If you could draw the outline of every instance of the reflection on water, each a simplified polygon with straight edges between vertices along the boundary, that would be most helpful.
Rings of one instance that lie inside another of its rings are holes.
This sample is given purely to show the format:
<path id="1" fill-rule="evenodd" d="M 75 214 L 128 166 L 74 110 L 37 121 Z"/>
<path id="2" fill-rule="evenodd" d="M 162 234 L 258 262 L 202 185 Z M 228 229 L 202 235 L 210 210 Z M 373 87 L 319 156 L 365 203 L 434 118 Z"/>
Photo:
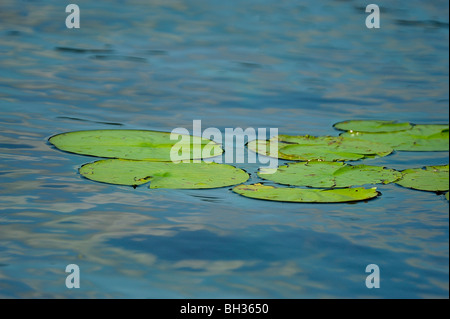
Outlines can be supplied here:
<path id="1" fill-rule="evenodd" d="M 17 2 L 5 0 L 0 3 L 0 297 L 80 298 L 136 297 L 161 298 L 381 298 L 404 297 L 411 298 L 448 297 L 448 203 L 443 195 L 406 189 L 396 185 L 379 185 L 382 197 L 366 203 L 321 205 L 266 202 L 236 196 L 228 188 L 209 190 L 151 190 L 94 183 L 81 178 L 77 168 L 95 158 L 59 152 L 47 143 L 48 137 L 65 131 L 117 128 L 171 131 L 178 126 L 192 131 L 192 121 L 201 119 L 203 127 L 232 128 L 278 128 L 281 134 L 338 135 L 331 124 L 348 119 L 382 119 L 429 123 L 448 123 L 448 3 L 415 1 L 379 2 L 383 19 L 379 31 L 365 28 L 365 3 L 358 1 L 297 2 L 293 1 L 166 1 L 111 1 L 79 4 L 82 14 L 80 30 L 65 29 L 65 6 L 56 1 Z M 384 158 L 367 160 L 372 164 L 401 169 L 449 163 L 447 152 L 398 152 Z M 378 264 L 382 273 L 380 290 L 365 288 L 365 267 L 372 262 Z M 77 263 L 81 270 L 81 290 L 65 288 L 66 264 Z M 258 182 L 257 164 L 238 164 L 252 175 L 251 182 Z"/>

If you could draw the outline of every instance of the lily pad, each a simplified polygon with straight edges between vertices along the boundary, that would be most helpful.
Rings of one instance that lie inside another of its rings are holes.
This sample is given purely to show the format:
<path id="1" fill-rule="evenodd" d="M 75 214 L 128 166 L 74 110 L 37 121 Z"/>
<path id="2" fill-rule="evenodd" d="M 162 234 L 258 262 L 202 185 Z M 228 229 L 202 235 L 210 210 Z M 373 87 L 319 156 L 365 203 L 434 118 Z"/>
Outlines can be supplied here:
<path id="1" fill-rule="evenodd" d="M 322 188 L 348 187 L 357 185 L 374 184 L 380 183 L 387 184 L 396 181 L 403 176 L 401 173 L 395 170 L 377 166 L 370 166 L 362 164 L 354 166 L 340 162 L 333 162 L 311 161 L 310 162 L 292 163 L 285 166 L 280 166 L 275 173 L 271 172 L 266 173 L 264 168 L 260 169 L 258 176 L 265 179 L 281 184 Z"/>
<path id="2" fill-rule="evenodd" d="M 391 147 L 395 150 L 404 151 L 449 151 L 449 125 L 437 125 L 429 124 L 427 125 L 415 125 L 412 129 L 403 131 L 378 133 L 358 132 L 346 132 L 341 134 L 342 137 L 351 138 L 373 142 L 381 143 Z"/>
<path id="3" fill-rule="evenodd" d="M 427 166 L 423 168 L 409 169 L 402 171 L 403 177 L 395 183 L 404 187 L 427 191 L 449 191 L 449 165 L 442 165 L 440 166 Z"/>
<path id="4" fill-rule="evenodd" d="M 414 126 L 410 123 L 406 122 L 387 121 L 377 120 L 348 120 L 350 121 L 345 121 L 334 124 L 333 127 L 339 130 L 345 131 L 358 132 L 385 132 L 402 131 L 411 129 Z"/>
<path id="5" fill-rule="evenodd" d="M 204 162 L 198 163 L 182 163 L 162 162 L 142 161 L 118 159 L 106 159 L 83 165 L 79 171 L 81 175 L 91 180 L 105 183 L 121 185 L 137 186 L 150 182 L 150 188 L 192 189 L 216 188 L 234 185 L 242 183 L 248 180 L 249 176 L 245 171 L 226 164 L 208 163 Z"/>
<path id="6" fill-rule="evenodd" d="M 241 185 L 235 186 L 232 190 L 236 193 L 246 197 L 265 200 L 287 202 L 316 203 L 327 203 L 350 202 L 367 200 L 378 196 L 379 192 L 374 188 L 369 189 L 361 188 L 324 189 L 312 189 L 290 188 L 281 188 L 259 184 L 255 184 L 251 185 Z"/>
<path id="7" fill-rule="evenodd" d="M 448 191 L 445 195 L 445 197 L 447 200 L 448 202 L 449 200 L 449 193 Z"/>
<path id="8" fill-rule="evenodd" d="M 263 155 L 277 157 L 281 159 L 307 161 L 315 160 L 328 161 L 352 161 L 362 159 L 366 157 L 372 157 L 377 156 L 382 157 L 388 155 L 394 151 L 391 147 L 378 143 L 361 140 L 351 137 L 352 138 L 329 136 L 301 136 L 279 135 L 266 141 L 260 140 L 251 141 L 247 145 L 249 149 Z M 275 153 L 270 151 L 271 145 L 274 142 L 278 144 L 278 152 Z"/>
<path id="9" fill-rule="evenodd" d="M 171 140 L 171 133 L 154 131 L 138 130 L 93 130 L 91 131 L 80 131 L 64 133 L 56 135 L 50 138 L 49 142 L 59 149 L 65 151 L 78 154 L 109 158 L 115 158 L 156 161 L 171 161 L 171 150 L 184 148 L 184 154 L 177 156 L 177 160 L 184 160 L 214 157 L 224 153 L 220 145 L 210 140 L 199 137 L 177 134 L 173 135 L 179 139 Z"/>

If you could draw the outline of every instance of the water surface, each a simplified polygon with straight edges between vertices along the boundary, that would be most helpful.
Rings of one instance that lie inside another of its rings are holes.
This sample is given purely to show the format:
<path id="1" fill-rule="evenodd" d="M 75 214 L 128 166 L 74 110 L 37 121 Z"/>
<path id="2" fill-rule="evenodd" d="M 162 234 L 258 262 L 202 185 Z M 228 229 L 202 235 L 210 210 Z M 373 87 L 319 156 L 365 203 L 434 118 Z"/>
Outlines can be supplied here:
<path id="1" fill-rule="evenodd" d="M 382 196 L 375 200 L 353 204 L 300 204 L 259 201 L 238 196 L 226 188 L 210 190 L 172 190 L 123 187 L 92 182 L 80 177 L 76 169 L 95 158 L 60 152 L 49 145 L 46 139 L 61 132 L 90 129 L 143 129 L 169 131 L 180 126 L 192 130 L 192 120 L 202 120 L 203 128 L 278 128 L 281 134 L 337 135 L 331 124 L 347 119 L 380 119 L 430 123 L 448 123 L 448 1 L 377 1 L 381 9 L 381 28 L 369 30 L 365 25 L 365 1 L 220 1 L 216 0 L 168 1 L 78 1 L 81 11 L 81 29 L 66 29 L 65 5 L 58 1 L 23 1 L 1 0 L 0 9 L 0 298 L 426 298 L 449 298 L 449 236 L 448 203 L 443 195 L 406 189 L 393 184 L 378 186 Z M 390 156 L 365 162 L 397 169 L 449 163 L 448 152 L 398 152 Z M 74 263 L 81 269 L 81 289 L 65 288 L 65 266 Z M 366 289 L 366 265 L 374 263 L 381 268 L 381 289 Z M 258 164 L 235 164 L 252 174 L 250 182 L 260 182 L 256 175 Z"/>

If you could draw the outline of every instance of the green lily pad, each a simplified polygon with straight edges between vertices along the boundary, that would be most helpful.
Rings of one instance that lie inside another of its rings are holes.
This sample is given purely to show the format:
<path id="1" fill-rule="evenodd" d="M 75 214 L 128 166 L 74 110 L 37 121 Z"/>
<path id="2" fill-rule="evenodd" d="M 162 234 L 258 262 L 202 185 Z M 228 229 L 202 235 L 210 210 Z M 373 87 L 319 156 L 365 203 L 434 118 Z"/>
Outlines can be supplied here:
<path id="1" fill-rule="evenodd" d="M 348 187 L 359 185 L 383 183 L 384 184 L 390 183 L 395 181 L 402 177 L 401 173 L 395 170 L 376 166 L 370 166 L 362 164 L 354 166 L 340 162 L 333 162 L 311 161 L 310 162 L 292 163 L 288 165 L 279 167 L 275 173 L 268 171 L 266 173 L 264 168 L 260 169 L 258 176 L 265 179 L 281 184 L 322 188 Z"/>
<path id="2" fill-rule="evenodd" d="M 367 157 L 372 157 L 377 156 L 382 157 L 388 155 L 393 152 L 393 148 L 379 143 L 351 138 L 330 136 L 301 136 L 279 135 L 266 141 L 260 140 L 251 141 L 247 145 L 249 149 L 263 155 L 277 157 L 281 159 L 307 161 L 315 160 L 328 161 L 347 161 L 358 160 Z M 270 150 L 272 143 L 277 143 L 278 149 L 276 153 Z"/>
<path id="3" fill-rule="evenodd" d="M 220 145 L 208 139 L 180 134 L 176 134 L 179 140 L 170 140 L 171 133 L 154 131 L 138 130 L 93 130 L 91 131 L 80 131 L 64 133 L 56 135 L 50 138 L 49 142 L 59 149 L 65 151 L 78 154 L 109 158 L 115 158 L 156 161 L 171 161 L 171 150 L 184 148 L 184 153 L 177 157 L 177 160 L 184 160 L 206 158 L 217 156 L 224 153 Z"/>
<path id="4" fill-rule="evenodd" d="M 411 123 L 405 122 L 399 123 L 395 121 L 368 120 L 351 120 L 349 121 L 345 121 L 334 124 L 333 127 L 339 130 L 345 131 L 358 132 L 388 132 L 409 130 L 413 127 Z"/>
<path id="5" fill-rule="evenodd" d="M 381 143 L 391 147 L 395 150 L 404 151 L 449 151 L 449 125 L 430 125 L 415 125 L 412 129 L 403 131 L 378 133 L 356 132 L 346 132 L 341 134 L 342 137 L 351 138 L 373 142 Z"/>
<path id="6" fill-rule="evenodd" d="M 445 197 L 449 202 L 449 192 L 448 191 L 445 195 Z"/>
<path id="7" fill-rule="evenodd" d="M 249 176 L 245 171 L 226 164 L 209 163 L 205 162 L 197 163 L 183 163 L 161 162 L 142 161 L 118 159 L 106 159 L 83 165 L 79 171 L 82 176 L 94 181 L 112 184 L 135 186 L 141 185 L 150 182 L 150 188 L 192 189 L 216 188 L 234 185 L 242 183 L 248 180 Z"/>
<path id="8" fill-rule="evenodd" d="M 395 183 L 404 187 L 427 191 L 449 191 L 449 165 L 443 165 L 441 166 L 429 166 L 422 168 L 413 169 L 409 169 L 402 171 L 403 177 Z"/>
<path id="9" fill-rule="evenodd" d="M 281 188 L 259 184 L 252 185 L 241 185 L 235 186 L 232 190 L 236 193 L 246 197 L 265 200 L 287 202 L 316 203 L 327 203 L 350 202 L 367 200 L 378 196 L 379 194 L 375 188 L 368 189 L 362 188 L 323 189 L 312 189 L 290 188 Z"/>

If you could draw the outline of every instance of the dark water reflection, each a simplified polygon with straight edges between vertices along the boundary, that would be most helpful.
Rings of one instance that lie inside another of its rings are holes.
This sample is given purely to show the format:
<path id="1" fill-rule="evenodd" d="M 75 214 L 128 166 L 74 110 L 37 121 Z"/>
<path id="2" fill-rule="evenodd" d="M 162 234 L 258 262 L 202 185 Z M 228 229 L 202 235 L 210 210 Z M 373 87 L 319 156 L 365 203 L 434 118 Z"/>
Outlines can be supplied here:
<path id="1" fill-rule="evenodd" d="M 47 144 L 47 137 L 70 130 L 120 128 L 170 131 L 178 126 L 192 130 L 192 120 L 201 119 L 203 128 L 278 128 L 284 134 L 338 135 L 331 124 L 348 119 L 382 119 L 430 123 L 448 123 L 448 2 L 381 1 L 382 27 L 378 31 L 365 28 L 364 1 L 244 1 L 135 1 L 81 2 L 81 29 L 65 29 L 65 6 L 56 1 L 21 2 L 2 0 L 0 10 L 0 297 L 72 297 L 229 298 L 339 298 L 448 297 L 448 203 L 443 195 L 409 190 L 395 185 L 380 185 L 381 198 L 352 205 L 275 203 L 246 199 L 226 189 L 194 191 L 136 189 L 89 182 L 77 174 L 78 167 L 95 159 L 59 152 Z M 388 157 L 366 161 L 372 164 L 401 169 L 448 163 L 447 152 L 415 153 L 398 152 Z M 82 275 L 81 290 L 65 288 L 65 265 L 79 264 Z M 365 266 L 371 263 L 381 266 L 381 289 L 365 288 Z M 257 164 L 238 164 L 252 174 L 250 182 L 257 182 Z"/>

